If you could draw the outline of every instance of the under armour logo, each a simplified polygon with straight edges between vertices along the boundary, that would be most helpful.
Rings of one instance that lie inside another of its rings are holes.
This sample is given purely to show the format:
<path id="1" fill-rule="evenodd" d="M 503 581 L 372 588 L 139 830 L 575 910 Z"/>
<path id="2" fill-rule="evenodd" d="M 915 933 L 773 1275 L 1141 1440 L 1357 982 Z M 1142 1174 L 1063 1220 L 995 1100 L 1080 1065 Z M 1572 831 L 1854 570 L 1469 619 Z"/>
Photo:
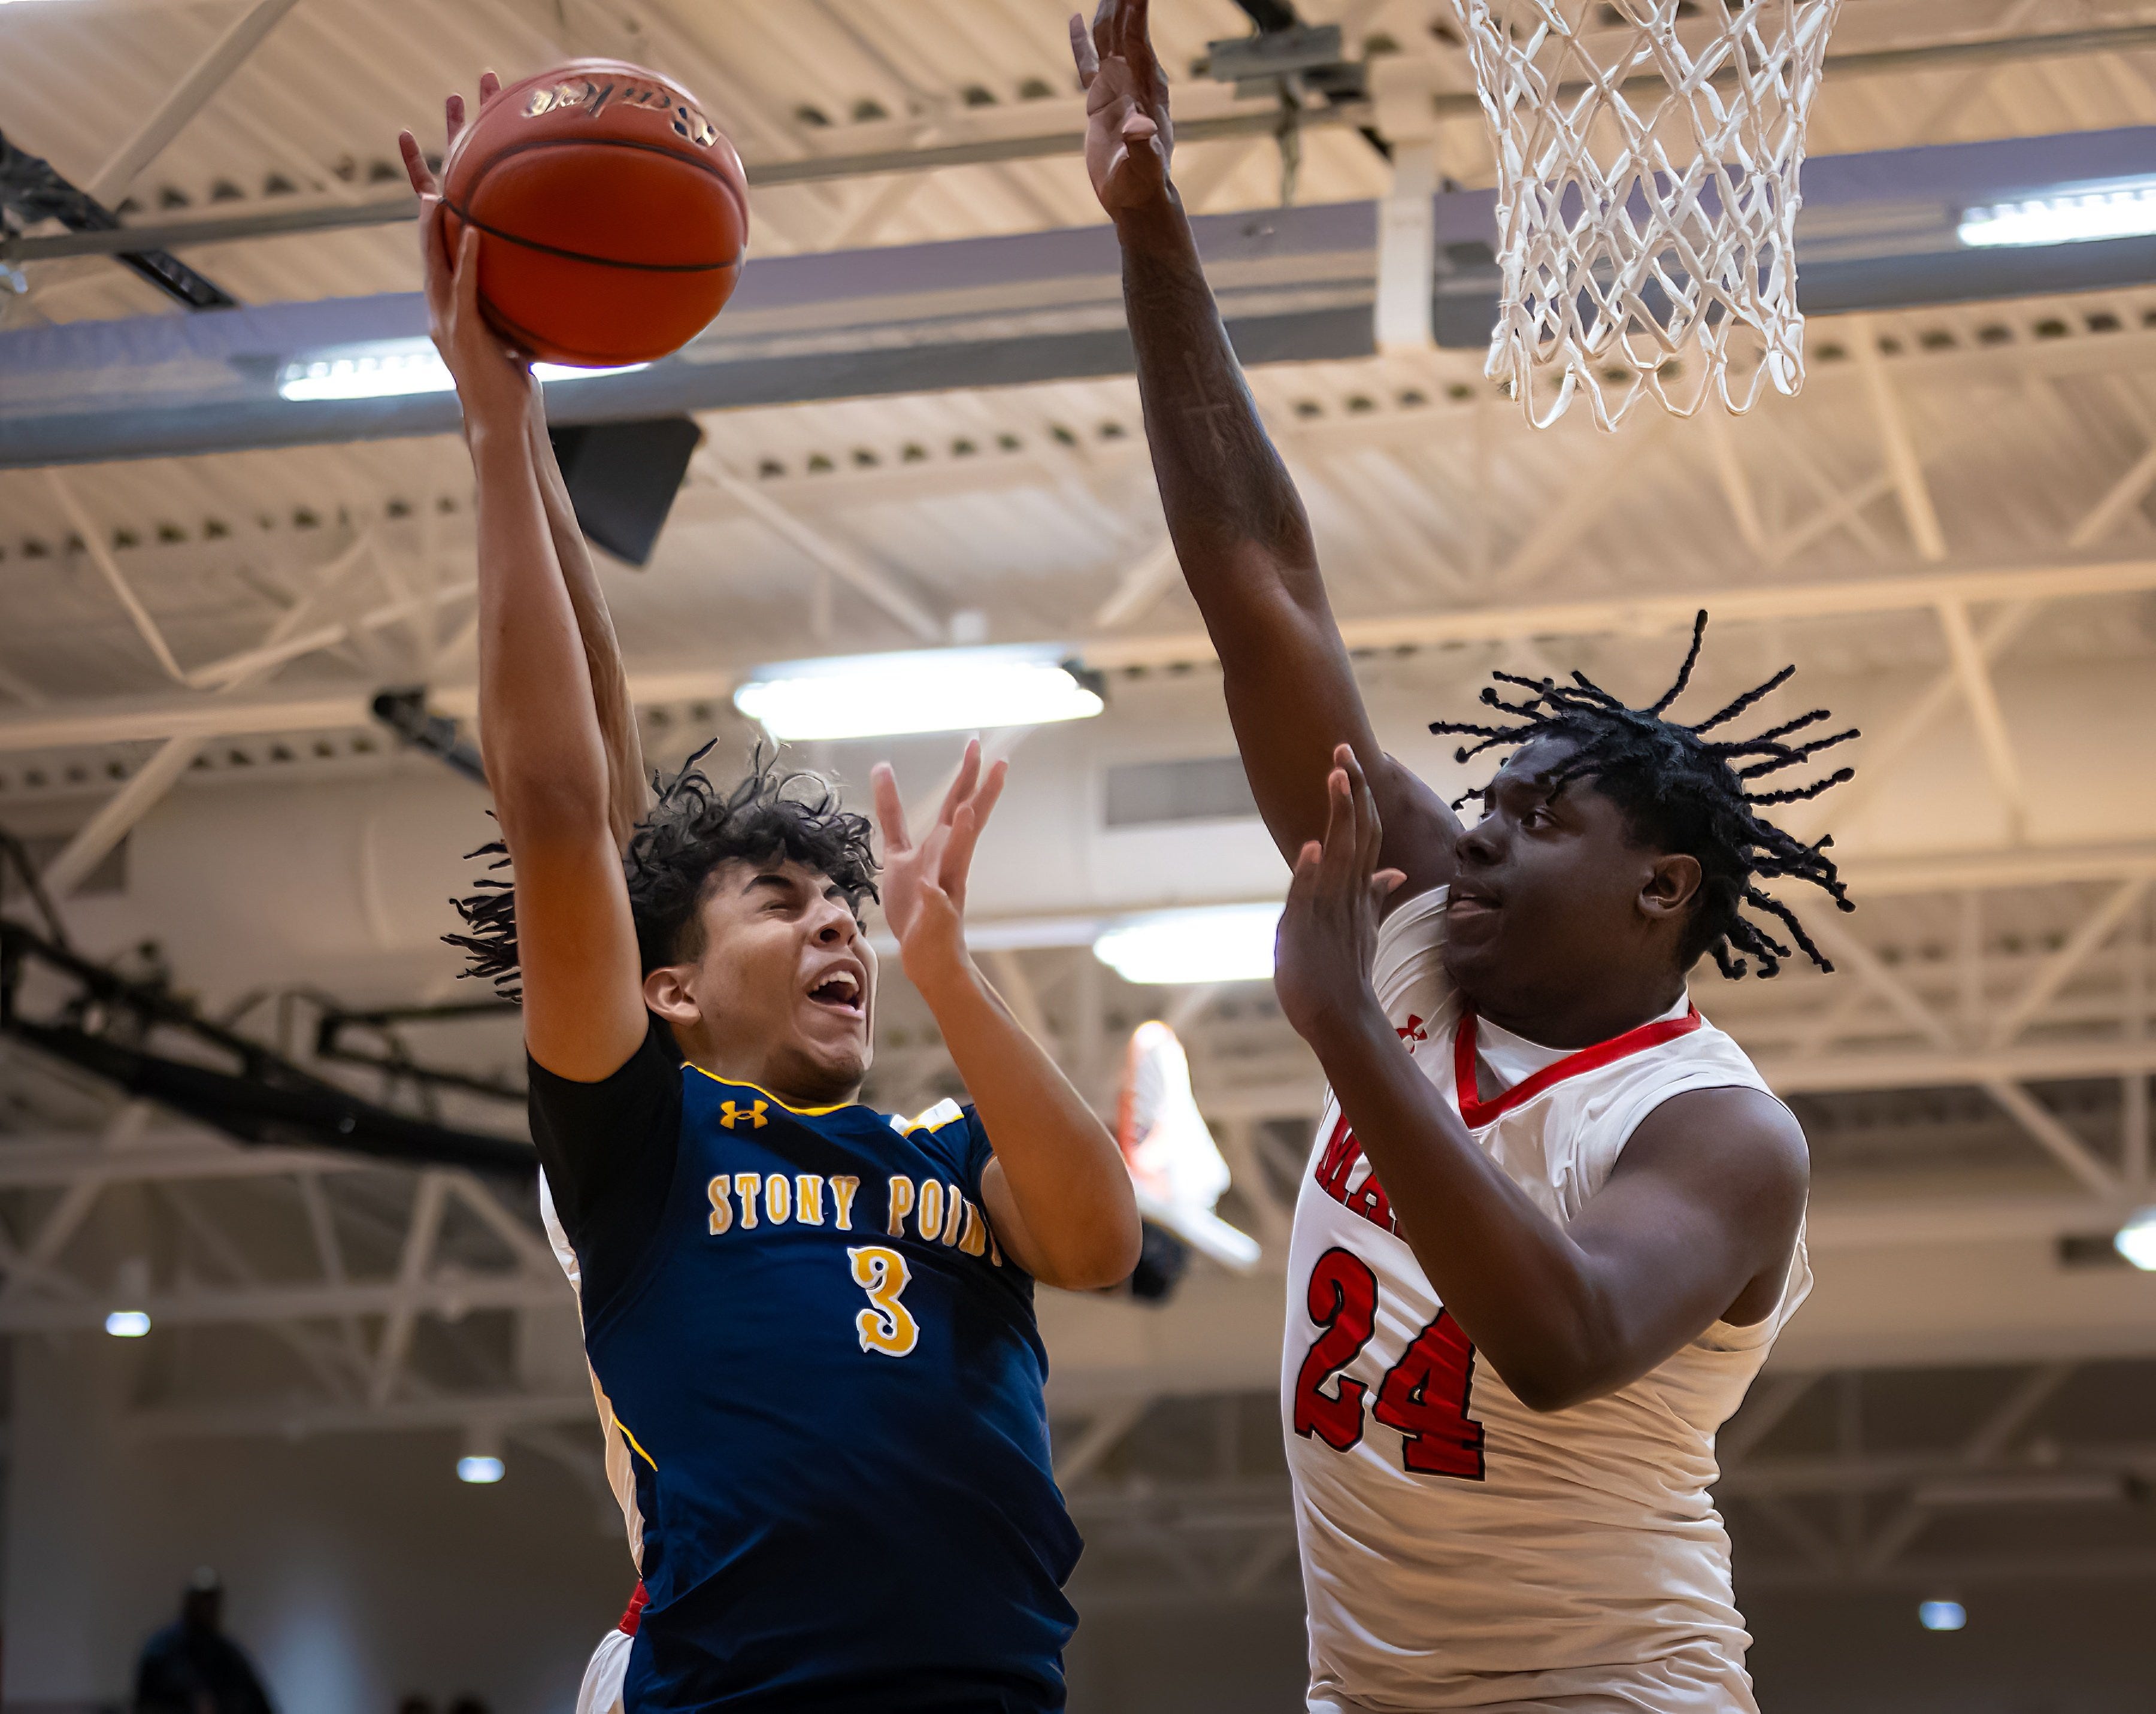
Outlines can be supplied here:
<path id="1" fill-rule="evenodd" d="M 763 1128 L 767 1123 L 767 1103 L 762 1100 L 757 1100 L 745 1111 L 742 1110 L 733 1100 L 726 1100 L 721 1103 L 721 1124 L 731 1131 L 739 1123 L 746 1123 L 752 1128 Z"/>
<path id="2" fill-rule="evenodd" d="M 1412 1042 L 1427 1041 L 1427 1032 L 1421 1018 L 1411 1014 L 1404 1027 L 1396 1027 L 1396 1033 L 1402 1039 Z"/>

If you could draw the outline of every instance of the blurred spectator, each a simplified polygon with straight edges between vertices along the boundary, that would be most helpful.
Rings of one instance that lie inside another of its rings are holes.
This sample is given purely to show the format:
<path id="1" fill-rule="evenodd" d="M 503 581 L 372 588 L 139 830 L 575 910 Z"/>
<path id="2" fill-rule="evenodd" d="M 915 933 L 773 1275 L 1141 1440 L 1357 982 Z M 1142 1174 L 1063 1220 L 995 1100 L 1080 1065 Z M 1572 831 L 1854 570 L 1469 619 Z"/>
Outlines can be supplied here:
<path id="1" fill-rule="evenodd" d="M 145 1645 L 138 1664 L 135 1701 L 135 1714 L 274 1714 L 254 1667 L 243 1651 L 221 1632 L 223 1588 L 216 1572 L 204 1566 L 190 1576 L 178 1621 L 154 1634 Z"/>

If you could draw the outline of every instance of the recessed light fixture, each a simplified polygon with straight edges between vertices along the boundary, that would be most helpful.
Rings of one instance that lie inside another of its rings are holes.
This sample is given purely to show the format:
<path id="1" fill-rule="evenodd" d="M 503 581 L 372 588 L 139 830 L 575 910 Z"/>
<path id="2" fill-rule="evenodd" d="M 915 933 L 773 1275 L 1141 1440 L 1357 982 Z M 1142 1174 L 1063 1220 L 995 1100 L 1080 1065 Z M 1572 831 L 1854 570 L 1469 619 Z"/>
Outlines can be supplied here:
<path id="1" fill-rule="evenodd" d="M 466 1455 L 459 1457 L 456 1466 L 459 1480 L 468 1484 L 489 1485 L 500 1482 L 505 1475 L 505 1464 L 501 1457 L 490 1455 Z"/>
<path id="2" fill-rule="evenodd" d="M 780 740 L 811 741 L 1025 726 L 1091 717 L 1102 712 L 1104 699 L 1054 647 L 1019 646 L 918 650 L 803 660 L 758 668 L 734 693 L 735 707 Z"/>
<path id="3" fill-rule="evenodd" d="M 1956 233 L 1962 244 L 1973 247 L 2028 247 L 2156 234 L 2156 182 L 2140 181 L 2065 192 L 2044 197 L 1971 208 L 1964 212 Z"/>
<path id="4" fill-rule="evenodd" d="M 1967 1621 L 1965 1609 L 1959 1602 L 1948 1599 L 1934 1599 L 1921 1602 L 1918 1609 L 1919 1622 L 1926 1630 L 1938 1632 L 1958 1631 L 1964 1628 Z"/>
<path id="5" fill-rule="evenodd" d="M 1199 984 L 1266 980 L 1273 975 L 1275 942 L 1281 907 L 1278 903 L 1228 906 L 1163 912 L 1133 919 L 1101 935 L 1093 944 L 1094 955 L 1128 982 L 1142 984 Z"/>
<path id="6" fill-rule="evenodd" d="M 2128 1219 L 2114 1236 L 2113 1244 L 2119 1255 L 2138 1269 L 2156 1273 L 2156 1208 L 2143 1209 Z"/>
<path id="7" fill-rule="evenodd" d="M 113 1337 L 137 1338 L 146 1336 L 151 1329 L 151 1318 L 146 1311 L 137 1310 L 118 1310 L 107 1314 L 104 1322 L 105 1331 Z"/>
<path id="8" fill-rule="evenodd" d="M 454 381 L 429 339 L 386 340 L 327 349 L 296 358 L 285 366 L 277 382 L 280 396 L 291 402 L 311 402 L 415 395 L 451 390 Z M 583 368 L 542 362 L 532 365 L 532 373 L 545 384 L 634 372 L 649 366 L 643 363 L 613 367 Z"/>

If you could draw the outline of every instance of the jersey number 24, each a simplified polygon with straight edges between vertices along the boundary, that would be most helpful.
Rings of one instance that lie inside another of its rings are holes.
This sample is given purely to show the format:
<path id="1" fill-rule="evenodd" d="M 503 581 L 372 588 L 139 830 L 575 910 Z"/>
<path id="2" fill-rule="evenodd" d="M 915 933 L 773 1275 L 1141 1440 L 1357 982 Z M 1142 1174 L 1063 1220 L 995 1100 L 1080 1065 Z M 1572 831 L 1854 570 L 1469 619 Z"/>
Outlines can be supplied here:
<path id="1" fill-rule="evenodd" d="M 1403 1464 L 1406 1470 L 1478 1481 L 1484 1479 L 1483 1426 L 1466 1414 L 1475 1349 L 1449 1311 L 1440 1311 L 1383 1378 L 1369 1414 L 1403 1435 Z M 1320 1329 L 1299 1370 L 1293 1396 L 1293 1427 L 1301 1437 L 1315 1435 L 1337 1451 L 1348 1451 L 1362 1439 L 1367 1383 L 1339 1374 L 1360 1352 L 1375 1332 L 1378 1285 L 1371 1267 L 1350 1251 L 1337 1247 L 1324 1253 L 1313 1267 L 1306 1293 L 1308 1314 Z M 1327 1380 L 1334 1381 L 1334 1393 L 1323 1390 Z"/>

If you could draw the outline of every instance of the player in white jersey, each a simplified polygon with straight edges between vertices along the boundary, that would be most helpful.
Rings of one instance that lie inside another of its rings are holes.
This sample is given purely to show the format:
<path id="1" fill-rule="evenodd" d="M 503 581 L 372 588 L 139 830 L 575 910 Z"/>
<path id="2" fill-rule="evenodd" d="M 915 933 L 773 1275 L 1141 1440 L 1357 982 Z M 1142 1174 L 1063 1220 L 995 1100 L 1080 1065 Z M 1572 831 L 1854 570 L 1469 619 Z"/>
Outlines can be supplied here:
<path id="1" fill-rule="evenodd" d="M 1801 1240 L 1808 1169 L 1803 1132 L 1736 1046 L 1691 1006 L 1686 976 L 1704 954 L 1732 977 L 1789 956 L 1761 912 L 1825 965 L 1768 880 L 1814 881 L 1847 908 L 1830 861 L 1756 813 L 1833 782 L 1778 793 L 1751 786 L 1853 733 L 1804 742 L 1817 711 L 1743 742 L 1718 732 L 1787 674 L 1692 726 L 1666 717 L 1697 660 L 1700 632 L 1671 691 L 1635 709 L 1582 679 L 1484 693 L 1509 725 L 1436 726 L 1514 751 L 1486 789 L 1475 827 L 1378 747 L 1328 603 L 1306 518 L 1244 386 L 1173 184 L 1168 89 L 1147 40 L 1146 0 L 1104 0 L 1090 30 L 1072 19 L 1073 49 L 1088 96 L 1087 169 L 1122 242 L 1126 298 L 1154 467 L 1178 557 L 1221 659 L 1226 700 L 1259 808 L 1295 874 L 1281 929 L 1276 984 L 1285 1013 L 1319 1055 L 1332 1091 L 1299 1198 L 1291 1249 L 1282 1401 L 1311 1619 L 1311 1708 L 1332 1714 L 1466 1708 L 1578 1714 L 1722 1714 L 1753 1708 L 1725 1536 L 1710 1500 L 1716 1435 L 1810 1283 Z"/>

